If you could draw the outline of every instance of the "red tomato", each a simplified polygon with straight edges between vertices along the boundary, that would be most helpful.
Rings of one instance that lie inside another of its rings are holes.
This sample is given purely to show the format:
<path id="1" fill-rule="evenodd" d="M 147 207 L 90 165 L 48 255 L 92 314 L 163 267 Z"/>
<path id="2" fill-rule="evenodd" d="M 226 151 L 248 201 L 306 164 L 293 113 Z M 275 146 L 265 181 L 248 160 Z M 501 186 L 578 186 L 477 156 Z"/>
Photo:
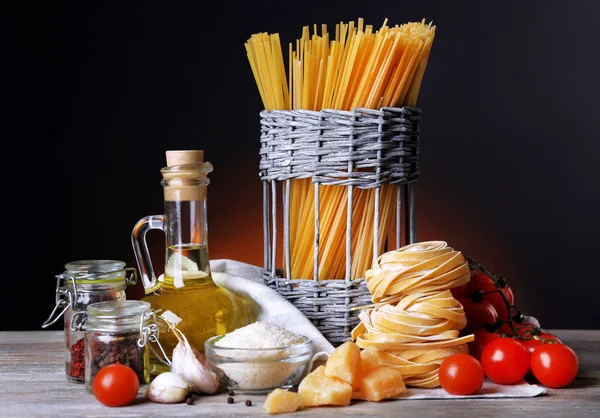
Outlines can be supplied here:
<path id="1" fill-rule="evenodd" d="M 474 331 L 474 340 L 468 343 L 469 350 L 469 354 L 479 361 L 481 361 L 481 354 L 486 345 L 491 341 L 501 337 L 499 333 L 493 332 L 488 332 L 485 328 L 480 328 Z"/>
<path id="2" fill-rule="evenodd" d="M 453 288 L 450 289 L 451 292 L 454 298 L 457 299 L 461 297 L 466 296 L 466 290 L 469 283 L 467 283 L 460 286 Z"/>
<path id="3" fill-rule="evenodd" d="M 486 294 L 483 295 L 483 299 L 487 301 L 493 305 L 497 312 L 499 320 L 505 320 L 509 318 L 509 307 L 506 303 L 497 287 L 494 285 L 487 285 L 480 288 L 479 291 Z M 508 293 L 513 293 L 509 288 Z"/>
<path id="4" fill-rule="evenodd" d="M 444 359 L 441 364 L 439 370 L 439 377 L 440 385 L 449 393 L 453 395 L 470 395 L 479 391 L 483 384 L 485 376 L 483 369 L 479 361 L 470 355 L 461 353 L 450 356 Z"/>
<path id="5" fill-rule="evenodd" d="M 135 371 L 131 368 L 119 363 L 105 366 L 99 370 L 94 378 L 92 385 L 93 394 L 99 402 L 107 406 L 115 407 L 128 405 L 136 399 L 139 388 L 139 379 Z"/>
<path id="6" fill-rule="evenodd" d="M 540 344 L 533 352 L 531 356 L 531 369 L 534 376 L 540 383 L 550 388 L 561 388 L 566 386 L 574 380 L 578 372 L 578 358 L 574 351 L 569 347 L 563 344 Z"/>
<path id="7" fill-rule="evenodd" d="M 541 340 L 530 338 L 532 339 L 520 339 L 518 340 L 526 349 L 529 352 L 530 356 L 533 352 L 538 346 L 543 344 Z"/>
<path id="8" fill-rule="evenodd" d="M 514 296 L 511 288 L 507 285 L 501 288 L 495 283 L 491 277 L 484 273 L 479 273 L 472 278 L 466 289 L 466 295 L 473 295 L 474 292 L 486 293 L 480 296 L 491 303 L 497 311 L 499 319 L 504 320 L 509 318 L 510 312 L 509 308 L 506 303 L 507 301 L 509 305 L 514 304 Z M 504 299 L 500 293 L 504 293 L 505 301 Z"/>
<path id="9" fill-rule="evenodd" d="M 499 332 L 511 335 L 521 336 L 525 338 L 528 338 L 534 334 L 540 332 L 539 326 L 535 323 L 525 321 L 521 323 L 519 323 L 513 320 L 512 324 L 515 330 L 515 333 L 508 322 L 506 322 L 499 327 L 498 330 Z"/>
<path id="10" fill-rule="evenodd" d="M 491 324 L 495 322 L 498 316 L 498 315 L 494 307 L 487 301 L 483 300 L 480 302 L 474 302 L 471 298 L 464 297 L 456 299 L 462 304 L 467 321 L 466 327 L 462 330 L 463 335 L 470 334 L 485 324 Z"/>
<path id="11" fill-rule="evenodd" d="M 543 344 L 562 344 L 562 341 L 558 337 L 553 334 L 549 332 L 539 330 L 538 332 L 529 334 L 525 332 L 520 332 L 519 334 L 521 342 L 528 341 L 538 341 Z"/>
<path id="12" fill-rule="evenodd" d="M 530 363 L 530 356 L 524 346 L 516 340 L 511 338 L 499 338 L 488 343 L 483 350 L 481 357 L 481 362 L 486 376 L 495 383 L 505 385 L 511 385 L 520 382 L 526 375 L 529 369 Z"/>
<path id="13" fill-rule="evenodd" d="M 518 336 L 522 339 L 533 339 L 540 340 L 544 343 L 562 343 L 562 341 L 555 335 L 549 332 L 543 330 L 537 327 L 521 327 L 518 331 Z"/>
<path id="14" fill-rule="evenodd" d="M 472 277 L 470 284 L 470 288 L 471 292 L 474 290 L 483 288 L 483 287 L 491 285 L 498 289 L 495 282 L 491 277 L 484 273 L 479 273 Z M 514 295 L 510 287 L 504 279 L 499 279 L 505 283 L 498 283 L 505 286 L 500 288 L 505 294 L 505 295 L 510 305 L 514 304 Z"/>
<path id="15" fill-rule="evenodd" d="M 525 339 L 520 339 L 522 338 L 517 339 L 526 349 L 531 356 L 534 350 L 539 346 L 545 344 L 563 344 L 557 337 L 553 336 L 554 338 L 553 340 L 549 338 L 545 337 L 541 338 L 534 337 L 534 338 L 529 337 Z M 528 374 L 531 374 L 531 364 L 530 369 Z M 548 333 L 543 333 L 546 334 L 553 335 Z"/>

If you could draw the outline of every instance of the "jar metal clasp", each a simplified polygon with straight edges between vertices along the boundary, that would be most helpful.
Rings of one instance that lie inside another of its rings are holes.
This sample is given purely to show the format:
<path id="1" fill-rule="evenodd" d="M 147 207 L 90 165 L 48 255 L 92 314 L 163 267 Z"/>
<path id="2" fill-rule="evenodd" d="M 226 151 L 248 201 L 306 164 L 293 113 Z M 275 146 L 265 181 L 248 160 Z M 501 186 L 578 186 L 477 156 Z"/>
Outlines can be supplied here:
<path id="1" fill-rule="evenodd" d="M 156 311 L 150 310 L 141 315 L 140 321 L 140 337 L 137 342 L 139 347 L 144 347 L 146 344 L 158 360 L 169 367 L 171 367 L 171 362 L 168 357 L 159 341 L 159 328 L 156 322 Z M 156 343 L 162 354 L 162 356 L 158 354 L 152 345 L 147 343 L 150 342 Z M 166 322 L 163 318 L 159 317 L 160 320 Z M 147 325 L 146 323 L 151 319 L 151 320 Z"/>
<path id="2" fill-rule="evenodd" d="M 87 312 L 85 311 L 76 311 L 73 315 L 70 322 L 70 330 L 73 331 L 79 331 L 83 330 L 84 325 L 87 319 Z"/>
<path id="3" fill-rule="evenodd" d="M 56 284 L 55 299 L 56 304 L 48 319 L 42 324 L 42 328 L 46 328 L 56 323 L 63 314 L 70 308 L 77 309 L 77 299 L 78 301 L 77 289 L 75 279 L 73 276 L 65 274 L 60 274 L 55 276 L 57 280 Z M 63 285 L 69 279 L 72 283 L 73 293 Z M 63 309 L 58 313 L 60 309 Z"/>
<path id="4" fill-rule="evenodd" d="M 131 286 L 136 284 L 137 282 L 137 270 L 133 267 L 128 267 L 123 270 L 126 272 L 131 272 L 131 274 L 127 277 L 125 277 L 125 280 L 126 286 Z"/>

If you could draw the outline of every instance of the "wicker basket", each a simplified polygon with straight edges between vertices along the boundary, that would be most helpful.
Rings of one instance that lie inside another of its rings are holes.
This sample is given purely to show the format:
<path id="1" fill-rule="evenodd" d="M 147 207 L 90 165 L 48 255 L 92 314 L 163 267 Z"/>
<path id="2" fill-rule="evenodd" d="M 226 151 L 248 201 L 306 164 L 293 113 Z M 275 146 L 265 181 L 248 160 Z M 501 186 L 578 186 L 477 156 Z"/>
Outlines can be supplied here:
<path id="1" fill-rule="evenodd" d="M 287 299 L 303 312 L 334 346 L 349 340 L 351 331 L 359 323 L 358 310 L 352 309 L 372 302 L 364 278 L 351 279 L 352 188 L 375 188 L 374 242 L 379 242 L 379 188 L 385 184 L 398 184 L 396 208 L 395 235 L 395 248 L 417 241 L 415 205 L 416 182 L 419 175 L 419 133 L 420 109 L 404 107 L 399 108 L 382 108 L 378 110 L 358 108 L 351 111 L 325 110 L 319 112 L 305 110 L 261 112 L 260 174 L 263 186 L 264 263 L 263 276 L 265 283 Z M 319 187 L 343 186 L 348 188 L 349 209 L 347 213 L 346 280 L 334 279 L 318 280 L 319 230 Z M 314 279 L 286 279 L 290 276 L 290 180 L 310 177 L 315 189 L 315 242 Z M 285 261 L 285 272 L 276 264 L 280 253 Z M 355 171 L 363 167 L 370 170 Z"/>

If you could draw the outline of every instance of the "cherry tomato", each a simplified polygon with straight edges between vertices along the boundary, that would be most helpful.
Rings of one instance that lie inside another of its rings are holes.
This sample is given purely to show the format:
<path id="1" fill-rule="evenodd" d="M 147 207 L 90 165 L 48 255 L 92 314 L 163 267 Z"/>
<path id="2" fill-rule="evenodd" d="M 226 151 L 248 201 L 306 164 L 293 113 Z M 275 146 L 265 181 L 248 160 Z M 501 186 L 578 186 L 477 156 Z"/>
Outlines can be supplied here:
<path id="1" fill-rule="evenodd" d="M 540 331 L 540 332 L 532 334 L 520 333 L 520 340 L 522 343 L 528 341 L 535 341 L 541 344 L 562 344 L 562 341 L 555 335 L 549 332 L 544 331 Z M 538 344 L 534 344 L 537 346 Z"/>
<path id="2" fill-rule="evenodd" d="M 439 377 L 440 385 L 449 393 L 453 395 L 470 395 L 479 391 L 483 384 L 485 376 L 482 366 L 479 361 L 469 354 L 460 353 L 454 354 L 444 359 L 441 364 L 439 370 Z"/>
<path id="3" fill-rule="evenodd" d="M 466 290 L 469 284 L 470 283 L 467 283 L 454 288 L 451 288 L 450 290 L 452 294 L 455 299 L 466 296 Z"/>
<path id="4" fill-rule="evenodd" d="M 456 299 L 462 304 L 467 321 L 465 328 L 461 331 L 464 335 L 473 333 L 477 329 L 486 324 L 491 324 L 495 322 L 498 316 L 498 315 L 494 307 L 487 301 L 483 300 L 479 302 L 474 302 L 471 298 L 463 297 Z"/>
<path id="5" fill-rule="evenodd" d="M 501 337 L 499 333 L 493 332 L 488 332 L 485 328 L 480 328 L 474 331 L 474 340 L 468 343 L 469 350 L 469 354 L 479 361 L 481 361 L 481 354 L 486 345 L 491 341 Z"/>
<path id="6" fill-rule="evenodd" d="M 512 323 L 515 331 L 512 329 L 509 322 L 506 322 L 499 327 L 498 331 L 505 334 L 514 335 L 521 337 L 528 338 L 532 336 L 533 334 L 541 332 L 541 331 L 537 323 L 526 321 L 519 323 L 513 320 Z"/>
<path id="7" fill-rule="evenodd" d="M 543 343 L 542 341 L 537 339 L 532 338 L 530 339 L 520 339 L 518 340 L 526 349 L 529 353 L 531 355 L 535 349 L 536 348 L 540 345 L 544 344 Z"/>
<path id="8" fill-rule="evenodd" d="M 105 366 L 99 370 L 94 378 L 92 385 L 93 394 L 99 402 L 107 406 L 116 407 L 128 405 L 136 399 L 139 388 L 139 379 L 135 371 L 131 368 L 125 365 L 117 363 Z"/>
<path id="9" fill-rule="evenodd" d="M 554 341 L 548 338 L 533 338 L 529 337 L 525 339 L 520 338 L 516 339 L 526 348 L 530 355 L 532 355 L 534 350 L 539 346 L 545 344 L 562 344 L 558 338 Z M 531 364 L 528 372 L 528 376 L 532 377 Z"/>
<path id="10" fill-rule="evenodd" d="M 574 380 L 578 372 L 578 359 L 576 354 L 569 346 L 562 344 L 542 344 L 535 348 L 531 357 L 531 370 L 535 378 L 543 385 L 550 388 L 561 388 L 566 386 Z"/>
<path id="11" fill-rule="evenodd" d="M 500 338 L 489 342 L 485 347 L 481 355 L 481 362 L 486 376 L 495 383 L 505 385 L 512 385 L 521 381 L 526 375 L 529 369 L 530 363 L 530 355 L 523 345 L 515 339 L 509 338 Z"/>
<path id="12" fill-rule="evenodd" d="M 518 331 L 518 336 L 522 339 L 533 339 L 540 340 L 544 343 L 562 343 L 562 341 L 555 335 L 547 331 L 542 330 L 538 327 L 521 327 Z"/>
<path id="13" fill-rule="evenodd" d="M 476 302 L 478 297 L 481 297 L 491 303 L 497 311 L 499 319 L 504 320 L 509 318 L 510 312 L 506 302 L 510 305 L 514 304 L 514 296 L 511 288 L 507 285 L 501 288 L 495 283 L 491 277 L 484 273 L 480 273 L 473 276 L 466 289 L 465 294 L 473 297 Z M 473 294 L 475 292 L 479 292 L 479 296 Z M 501 293 L 503 293 L 506 300 L 502 297 Z"/>

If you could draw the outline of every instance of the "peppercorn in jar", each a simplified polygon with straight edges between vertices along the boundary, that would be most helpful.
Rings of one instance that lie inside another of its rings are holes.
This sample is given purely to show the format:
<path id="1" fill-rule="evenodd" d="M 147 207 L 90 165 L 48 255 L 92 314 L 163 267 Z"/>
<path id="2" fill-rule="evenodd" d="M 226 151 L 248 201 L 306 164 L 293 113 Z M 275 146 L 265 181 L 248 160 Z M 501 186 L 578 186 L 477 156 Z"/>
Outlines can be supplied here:
<path id="1" fill-rule="evenodd" d="M 111 364 L 122 364 L 131 368 L 136 372 L 141 387 L 145 386 L 150 382 L 149 363 L 149 348 L 148 344 L 149 336 L 155 335 L 156 329 L 154 314 L 148 302 L 132 300 L 93 303 L 87 307 L 87 312 L 81 320 L 76 317 L 72 318 L 75 326 L 85 331 L 84 355 L 85 365 L 85 384 L 87 392 L 92 393 L 93 381 L 96 375 L 102 368 Z"/>
<path id="2" fill-rule="evenodd" d="M 71 328 L 72 318 L 78 312 L 85 312 L 88 305 L 98 302 L 126 299 L 125 287 L 135 284 L 137 280 L 136 270 L 132 268 L 125 268 L 126 263 L 118 260 L 82 260 L 66 263 L 64 272 L 56 276 L 55 307 L 47 320 L 43 323 L 42 328 L 48 328 L 59 320 L 62 315 L 64 317 L 65 347 L 65 370 L 67 380 L 77 383 L 84 383 L 84 335 L 83 331 Z"/>

